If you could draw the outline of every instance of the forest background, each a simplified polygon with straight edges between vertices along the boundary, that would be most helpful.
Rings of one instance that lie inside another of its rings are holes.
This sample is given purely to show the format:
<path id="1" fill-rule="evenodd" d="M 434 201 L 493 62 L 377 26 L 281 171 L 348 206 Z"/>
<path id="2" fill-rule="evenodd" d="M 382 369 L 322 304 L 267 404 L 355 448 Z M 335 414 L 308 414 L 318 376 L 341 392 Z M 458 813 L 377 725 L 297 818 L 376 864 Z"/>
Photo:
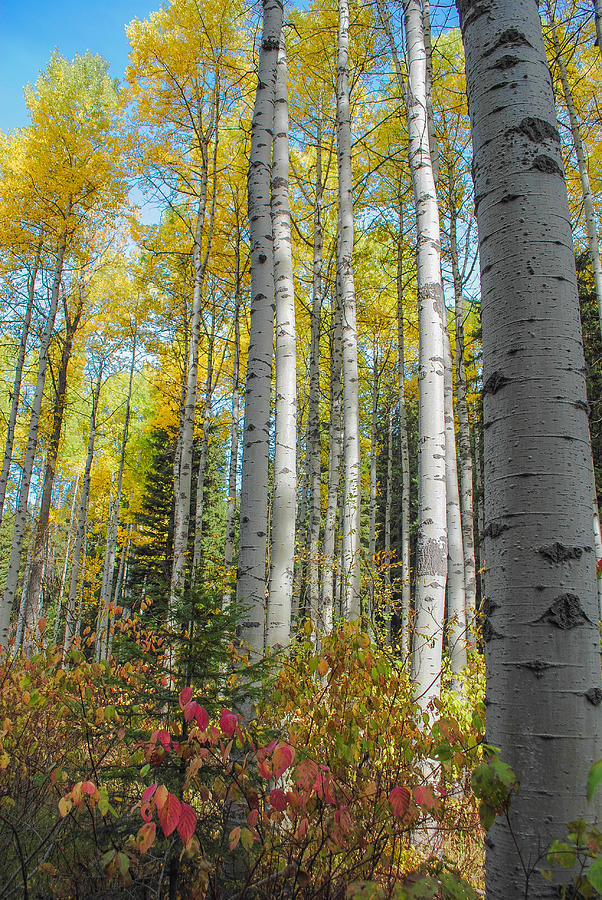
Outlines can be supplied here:
<path id="1" fill-rule="evenodd" d="M 484 828 L 509 814 L 529 792 L 485 741 L 483 646 L 496 641 L 488 599 L 486 540 L 498 537 L 485 511 L 481 304 L 471 140 L 462 43 L 455 10 L 422 3 L 419 15 L 425 74 L 424 123 L 440 228 L 440 402 L 429 409 L 419 387 L 422 350 L 439 326 L 423 318 L 419 248 L 425 241 L 412 152 L 412 116 L 405 85 L 412 84 L 411 7 L 350 6 L 348 61 L 342 62 L 342 4 L 284 10 L 288 77 L 273 87 L 290 120 L 274 129 L 270 217 L 275 258 L 276 340 L 268 322 L 263 361 L 251 326 L 263 253 L 246 202 L 262 202 L 253 185 L 253 134 L 258 132 L 257 69 L 266 64 L 258 10 L 236 3 L 173 1 L 128 25 L 129 59 L 122 83 L 114 82 L 104 59 L 84 50 L 69 60 L 56 51 L 25 94 L 30 122 L 0 137 L 3 328 L 0 350 L 5 451 L 0 486 L 2 700 L 0 821 L 7 896 L 35 890 L 47 895 L 253 896 L 259 889 L 272 896 L 474 896 L 483 890 Z M 602 489 L 600 194 L 602 187 L 601 63 L 593 8 L 567 4 L 541 8 L 545 49 L 553 83 L 575 254 L 587 377 L 588 410 L 597 497 Z M 515 852 L 508 884 L 489 882 L 488 896 L 510 896 L 517 884 L 575 882 L 585 895 L 600 885 L 600 835 L 586 820 L 571 829 L 561 801 L 560 824 L 533 858 Z M 428 479 L 447 485 L 436 527 L 446 535 L 440 609 L 430 606 L 421 544 L 431 522 L 420 496 Z M 597 505 L 587 499 L 592 558 L 602 559 Z M 251 457 L 249 427 L 263 431 L 265 471 Z M 583 758 L 580 795 L 586 815 L 586 773 L 597 759 L 595 738 Z M 343 71 L 349 78 L 348 168 L 344 156 Z M 248 413 L 255 385 L 264 383 L 262 415 Z M 241 541 L 245 562 L 238 557 L 240 516 L 256 530 Z M 549 663 L 537 658 L 523 671 L 538 680 Z M 599 660 L 588 704 L 600 704 Z M 438 474 L 425 470 L 425 457 L 441 460 Z M 345 253 L 346 209 L 353 233 Z M 348 366 L 354 341 L 357 375 Z"/>

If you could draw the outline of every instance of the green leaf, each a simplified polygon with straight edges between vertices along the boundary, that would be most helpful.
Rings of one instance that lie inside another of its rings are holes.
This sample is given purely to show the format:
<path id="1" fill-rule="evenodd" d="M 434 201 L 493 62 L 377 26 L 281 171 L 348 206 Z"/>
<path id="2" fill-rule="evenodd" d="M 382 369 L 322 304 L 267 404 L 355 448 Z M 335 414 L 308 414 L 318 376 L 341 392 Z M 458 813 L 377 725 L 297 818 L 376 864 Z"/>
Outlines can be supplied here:
<path id="1" fill-rule="evenodd" d="M 588 801 L 591 801 L 597 789 L 602 782 L 602 759 L 595 762 L 589 772 L 587 780 L 587 797 Z"/>
<path id="2" fill-rule="evenodd" d="M 576 852 L 573 846 L 565 842 L 555 840 L 552 844 L 547 856 L 548 860 L 552 865 L 556 864 L 564 868 L 572 868 L 576 862 Z"/>
<path id="3" fill-rule="evenodd" d="M 597 892 L 602 893 L 602 858 L 597 858 L 592 863 L 586 873 L 588 881 Z"/>
<path id="4" fill-rule="evenodd" d="M 477 896 L 471 885 L 455 873 L 447 872 L 440 876 L 441 885 L 443 890 L 443 897 L 447 900 L 477 900 Z"/>

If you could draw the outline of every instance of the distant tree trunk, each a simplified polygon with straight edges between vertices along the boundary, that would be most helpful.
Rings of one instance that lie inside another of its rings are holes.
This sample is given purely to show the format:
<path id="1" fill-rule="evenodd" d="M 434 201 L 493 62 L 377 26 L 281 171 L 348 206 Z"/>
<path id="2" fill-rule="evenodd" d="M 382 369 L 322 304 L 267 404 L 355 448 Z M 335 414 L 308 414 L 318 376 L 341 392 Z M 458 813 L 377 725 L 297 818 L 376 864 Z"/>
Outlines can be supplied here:
<path id="1" fill-rule="evenodd" d="M 240 230 L 238 230 L 235 247 L 235 296 L 234 319 L 234 344 L 232 394 L 232 416 L 230 432 L 230 454 L 228 484 L 228 497 L 224 561 L 227 569 L 232 566 L 234 558 L 235 534 L 235 521 L 237 502 L 237 482 L 240 414 L 240 315 L 241 295 Z M 230 595 L 229 589 L 227 594 L 228 600 Z"/>
<path id="2" fill-rule="evenodd" d="M 323 237 L 321 220 L 322 208 L 322 124 L 321 116 L 318 120 L 316 140 L 316 165 L 313 234 L 313 272 L 310 335 L 309 390 L 309 403 L 307 433 L 307 468 L 309 479 L 309 532 L 308 536 L 309 556 L 308 578 L 309 602 L 312 613 L 312 619 L 316 620 L 319 608 L 319 544 L 321 513 L 321 455 L 319 402 L 320 398 L 320 334 L 321 330 Z"/>
<path id="3" fill-rule="evenodd" d="M 329 452 L 328 485 L 328 496 L 324 527 L 321 620 L 321 626 L 326 633 L 332 631 L 334 598 L 335 543 L 339 495 L 340 473 L 342 448 L 341 443 L 342 417 L 342 311 L 339 291 L 336 287 L 333 307 L 331 349 Z"/>
<path id="4" fill-rule="evenodd" d="M 21 385 L 29 332 L 35 295 L 35 285 L 40 262 L 42 244 L 40 242 L 37 247 L 32 269 L 28 273 L 28 299 L 23 323 L 12 391 L 11 405 L 7 427 L 7 432 L 2 470 L 0 477 L 0 523 L 2 520 L 5 500 L 11 465 L 15 430 L 20 400 Z"/>
<path id="5" fill-rule="evenodd" d="M 10 557 L 3 598 L 0 608 L 0 649 L 5 649 L 8 641 L 11 614 L 16 592 L 27 513 L 30 485 L 38 439 L 39 426 L 50 346 L 58 305 L 66 244 L 66 233 L 62 238 L 58 248 L 52 285 L 50 306 L 40 344 L 37 380 L 30 418 L 27 444 L 21 478 L 21 484 Z"/>
<path id="6" fill-rule="evenodd" d="M 602 59 L 602 0 L 593 0 L 596 32 L 597 39 L 596 41 Z"/>
<path id="7" fill-rule="evenodd" d="M 457 675 L 466 662 L 466 603 L 464 561 L 458 480 L 453 400 L 453 380 L 451 351 L 448 334 L 445 334 L 445 416 L 446 438 L 446 478 L 448 553 L 446 630 L 452 674 Z"/>
<path id="8" fill-rule="evenodd" d="M 373 354 L 372 381 L 371 426 L 370 430 L 369 483 L 369 519 L 368 562 L 370 577 L 370 585 L 369 596 L 371 608 L 366 617 L 370 618 L 374 601 L 374 576 L 375 570 L 376 536 L 377 488 L 377 456 L 378 444 L 377 437 L 378 415 L 379 385 L 379 362 L 378 349 L 374 341 Z"/>
<path id="9" fill-rule="evenodd" d="M 16 656 L 23 646 L 25 634 L 26 618 L 26 610 L 27 596 L 33 564 L 36 538 L 35 513 L 34 513 L 30 538 L 28 545 L 20 599 L 17 618 L 15 641 L 13 651 L 13 656 Z"/>
<path id="10" fill-rule="evenodd" d="M 539 874 L 552 840 L 566 834 L 567 821 L 601 818 L 602 792 L 589 804 L 585 796 L 588 770 L 602 755 L 600 703 L 600 642 L 592 533 L 592 474 L 580 316 L 571 227 L 554 104 L 537 5 L 513 0 L 458 0 L 464 48 L 473 145 L 473 163 L 481 272 L 487 598 L 483 627 L 487 672 L 487 743 L 501 749 L 501 759 L 512 767 L 520 784 L 507 816 L 498 816 L 488 834 L 486 857 L 487 900 L 524 897 L 553 898 L 572 888 L 573 870 L 555 867 L 549 882 Z"/>
<path id="11" fill-rule="evenodd" d="M 86 463 L 84 471 L 75 538 L 65 620 L 65 626 L 63 646 L 66 653 L 69 649 L 74 636 L 77 589 L 81 558 L 87 524 L 88 507 L 91 471 L 94 453 L 96 430 L 96 423 L 99 399 L 102 382 L 103 362 L 101 358 L 93 395 Z"/>
<path id="12" fill-rule="evenodd" d="M 389 618 L 387 625 L 388 639 L 392 641 L 391 618 L 392 610 L 390 601 L 392 584 L 391 571 L 391 522 L 393 491 L 393 404 L 391 403 L 387 418 L 387 457 L 384 537 L 385 575 L 385 583 L 388 594 L 387 614 Z"/>
<path id="13" fill-rule="evenodd" d="M 215 188 L 216 172 L 214 163 L 213 180 L 213 193 L 210 224 L 207 230 L 207 246 L 203 255 L 202 245 L 206 230 L 205 226 L 209 168 L 209 145 L 213 128 L 203 135 L 199 146 L 202 163 L 202 174 L 199 193 L 194 243 L 192 253 L 194 275 L 193 296 L 188 354 L 186 396 L 179 451 L 178 493 L 175 498 L 173 556 L 170 591 L 170 607 L 184 587 L 186 576 L 191 497 L 194 429 L 196 414 L 198 379 L 198 362 L 201 322 L 203 287 L 212 240 L 216 192 Z M 216 99 L 215 122 L 215 144 L 217 144 L 217 103 Z"/>
<path id="14" fill-rule="evenodd" d="M 275 90 L 272 183 L 272 210 L 276 315 L 276 394 L 274 475 L 270 577 L 268 601 L 267 642 L 268 647 L 285 647 L 289 644 L 293 585 L 297 488 L 296 437 L 296 333 L 288 180 L 289 174 L 287 71 L 284 29 L 281 33 Z"/>
<path id="15" fill-rule="evenodd" d="M 42 574 L 47 553 L 48 531 L 51 505 L 58 454 L 63 422 L 66 397 L 68 368 L 71 358 L 74 338 L 82 316 L 84 299 L 80 288 L 78 304 L 72 317 L 66 303 L 64 303 L 65 333 L 60 361 L 55 384 L 55 395 L 51 433 L 49 438 L 46 459 L 42 497 L 36 531 L 34 555 L 28 588 L 25 615 L 26 627 L 30 627 L 39 604 L 42 587 Z"/>
<path id="16" fill-rule="evenodd" d="M 214 376 L 213 367 L 215 340 L 216 306 L 213 299 L 211 314 L 211 321 L 207 349 L 207 368 L 202 426 L 201 433 L 201 444 L 197 474 L 197 482 L 195 512 L 195 525 L 192 568 L 192 584 L 196 583 L 200 574 L 202 550 L 204 503 L 204 490 L 212 407 L 213 381 Z"/>
<path id="17" fill-rule="evenodd" d="M 455 319 L 456 369 L 456 412 L 458 424 L 459 476 L 461 518 L 462 522 L 462 538 L 464 553 L 464 563 L 467 629 L 472 627 L 476 609 L 476 580 L 474 536 L 473 483 L 473 472 L 466 388 L 464 325 L 464 298 L 458 258 L 456 229 L 457 225 L 457 203 L 452 171 L 450 169 L 449 186 L 450 233 L 450 252 L 454 290 Z M 470 640 L 470 629 L 466 635 Z"/>
<path id="18" fill-rule="evenodd" d="M 346 619 L 358 619 L 360 614 L 360 444 L 356 312 L 353 264 L 353 247 L 354 237 L 351 154 L 351 128 L 348 62 L 349 28 L 349 11 L 348 0 L 338 0 L 337 118 L 338 195 L 340 224 L 337 245 L 337 265 L 340 281 L 343 315 L 343 409 L 345 478 L 344 486 L 343 551 L 343 572 Z"/>
<path id="19" fill-rule="evenodd" d="M 403 209 L 400 195 L 399 202 L 399 225 L 397 247 L 397 313 L 398 335 L 398 398 L 401 477 L 401 518 L 400 522 L 401 540 L 400 556 L 401 568 L 401 606 L 402 646 L 405 653 L 409 652 L 411 643 L 410 614 L 411 579 L 410 570 L 410 483 L 409 446 L 405 397 L 405 346 L 404 323 L 403 270 Z"/>
<path id="20" fill-rule="evenodd" d="M 419 0 L 403 0 L 408 59 L 408 124 L 410 165 L 415 202 L 418 239 L 417 270 L 419 304 L 419 495 L 418 532 L 416 556 L 416 607 L 412 669 L 416 697 L 423 709 L 433 697 L 439 697 L 447 557 L 444 395 L 444 299 L 441 281 L 439 214 L 429 147 L 427 112 L 427 62 L 422 19 Z"/>
<path id="21" fill-rule="evenodd" d="M 112 598 L 115 563 L 117 548 L 119 519 L 125 458 L 128 438 L 134 373 L 135 369 L 137 340 L 137 329 L 135 326 L 133 337 L 128 389 L 117 479 L 115 499 L 108 523 L 105 563 L 100 599 L 100 626 L 96 643 L 97 659 L 107 659 L 110 623 L 111 617 L 109 607 Z"/>
<path id="22" fill-rule="evenodd" d="M 68 535 L 59 593 L 57 604 L 55 623 L 53 633 L 53 646 L 57 645 L 61 619 L 63 600 L 67 574 L 72 542 L 74 539 L 76 528 L 76 520 L 75 513 L 77 505 L 79 482 L 79 474 L 75 483 L 70 513 Z"/>
<path id="23" fill-rule="evenodd" d="M 263 30 L 259 58 L 258 81 L 253 115 L 248 183 L 248 200 L 251 255 L 251 318 L 246 382 L 242 480 L 240 504 L 240 527 L 237 590 L 237 600 L 249 610 L 240 628 L 240 635 L 257 657 L 264 651 L 265 611 L 266 540 L 268 524 L 268 468 L 270 425 L 270 405 L 275 297 L 270 189 L 271 181 L 271 157 L 278 50 L 282 25 L 282 0 L 263 0 Z"/>
<path id="24" fill-rule="evenodd" d="M 547 6 L 550 32 L 561 82 L 565 103 L 568 114 L 572 139 L 577 161 L 582 190 L 585 220 L 594 278 L 598 309 L 600 333 L 602 337 L 602 265 L 593 196 L 590 184 L 588 169 L 588 163 L 580 131 L 579 123 L 570 86 L 566 67 L 560 46 L 552 13 L 548 2 Z"/>

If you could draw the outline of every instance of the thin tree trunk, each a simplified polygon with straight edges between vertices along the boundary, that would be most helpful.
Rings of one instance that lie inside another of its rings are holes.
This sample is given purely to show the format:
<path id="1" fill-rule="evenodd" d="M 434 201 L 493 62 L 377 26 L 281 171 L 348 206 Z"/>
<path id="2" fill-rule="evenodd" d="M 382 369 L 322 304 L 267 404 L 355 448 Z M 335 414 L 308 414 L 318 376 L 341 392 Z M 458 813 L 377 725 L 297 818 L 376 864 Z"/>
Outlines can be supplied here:
<path id="1" fill-rule="evenodd" d="M 340 282 L 343 317 L 343 410 L 345 478 L 344 485 L 343 553 L 343 573 L 346 618 L 351 620 L 360 618 L 360 509 L 361 505 L 360 486 L 360 448 L 356 308 L 353 266 L 353 247 L 354 237 L 351 154 L 351 128 L 348 63 L 349 28 L 349 11 L 348 0 L 338 0 L 337 100 L 337 136 L 339 227 L 337 245 L 337 265 Z"/>
<path id="2" fill-rule="evenodd" d="M 434 182 L 438 185 L 440 166 L 439 154 L 434 121 L 434 114 L 432 92 L 433 73 L 430 16 L 430 5 L 429 0 L 422 0 L 422 17 L 426 58 L 426 102 L 429 143 Z"/>
<path id="3" fill-rule="evenodd" d="M 22 377 L 35 294 L 35 284 L 39 267 L 42 244 L 40 241 L 36 250 L 33 268 L 28 275 L 28 299 L 21 334 L 18 358 L 16 366 L 12 392 L 11 407 L 9 415 L 2 471 L 0 475 L 0 524 L 3 517 L 4 506 L 11 465 L 15 430 L 19 407 Z"/>
<path id="4" fill-rule="evenodd" d="M 372 383 L 371 421 L 370 438 L 369 475 L 369 525 L 368 548 L 368 562 L 370 578 L 370 585 L 369 596 L 371 609 L 367 615 L 368 619 L 370 618 L 374 602 L 374 580 L 376 545 L 376 519 L 377 497 L 377 438 L 379 387 L 379 366 L 378 349 L 375 342 L 373 350 Z"/>
<path id="5" fill-rule="evenodd" d="M 39 425 L 49 354 L 49 349 L 57 311 L 66 245 L 66 234 L 59 243 L 51 292 L 51 302 L 40 344 L 37 380 L 30 418 L 28 438 L 21 478 L 21 484 L 10 557 L 3 598 L 0 608 L 0 649 L 5 649 L 7 645 L 12 609 L 16 592 L 24 536 L 30 485 L 38 439 Z"/>
<path id="6" fill-rule="evenodd" d="M 79 483 L 79 474 L 75 483 L 70 514 L 68 535 L 64 561 L 61 578 L 60 590 L 57 605 L 55 623 L 53 633 L 53 646 L 57 646 L 65 587 L 72 542 L 74 539 L 76 528 L 75 510 L 76 512 Z"/>
<path id="7" fill-rule="evenodd" d="M 28 590 L 33 566 L 36 538 L 35 515 L 32 524 L 31 538 L 28 546 L 22 587 L 17 620 L 15 641 L 12 655 L 16 656 L 20 649 L 22 648 L 26 631 L 26 607 Z"/>
<path id="8" fill-rule="evenodd" d="M 321 220 L 322 210 L 322 121 L 320 112 L 317 126 L 316 145 L 316 166 L 313 235 L 313 269 L 309 377 L 309 403 L 307 433 L 307 468 L 309 480 L 309 523 L 308 546 L 309 565 L 308 574 L 309 602 L 314 621 L 319 611 L 319 544 L 321 513 L 321 453 L 319 404 L 320 396 L 320 335 L 321 329 L 323 236 Z"/>
<path id="9" fill-rule="evenodd" d="M 243 448 L 243 466 L 240 505 L 240 528 L 237 585 L 237 600 L 249 610 L 240 628 L 240 634 L 255 656 L 263 654 L 265 625 L 266 541 L 268 522 L 268 468 L 270 425 L 270 406 L 275 296 L 270 188 L 271 182 L 271 160 L 276 76 L 279 44 L 282 27 L 282 0 L 263 0 L 263 32 L 259 58 L 258 81 L 253 115 L 248 183 L 248 199 L 251 257 L 251 317 L 246 384 Z"/>
<path id="10" fill-rule="evenodd" d="M 72 318 L 65 302 L 64 306 L 66 329 L 56 382 L 56 389 L 51 433 L 49 439 L 46 459 L 42 497 L 36 533 L 34 557 L 28 589 L 25 614 L 26 626 L 30 626 L 39 602 L 42 589 L 42 573 L 47 552 L 49 520 L 58 454 L 63 422 L 67 388 L 68 367 L 71 359 L 74 338 L 83 313 L 83 296 L 80 289 L 78 306 Z"/>
<path id="11" fill-rule="evenodd" d="M 498 817 L 489 832 L 486 856 L 487 900 L 524 897 L 555 898 L 573 881 L 573 870 L 554 867 L 550 881 L 540 876 L 539 864 L 555 838 L 566 834 L 567 821 L 601 818 L 602 794 L 599 790 L 590 804 L 586 798 L 587 773 L 602 755 L 600 703 L 600 642 L 592 531 L 592 474 L 578 293 L 568 204 L 554 104 L 537 6 L 514 0 L 461 0 L 458 4 L 464 46 L 474 155 L 473 167 L 481 270 L 487 591 L 483 629 L 487 671 L 487 743 L 501 749 L 501 759 L 512 767 L 520 784 L 507 816 Z"/>
<path id="12" fill-rule="evenodd" d="M 473 471 L 466 389 L 464 324 L 464 299 L 459 266 L 456 234 L 457 220 L 456 194 L 453 179 L 453 172 L 449 171 L 450 252 L 454 289 L 455 320 L 456 368 L 456 411 L 458 422 L 459 479 L 465 582 L 467 633 L 469 640 L 476 609 L 476 577 L 474 539 L 473 480 Z"/>
<path id="13" fill-rule="evenodd" d="M 466 662 L 466 605 L 464 559 L 458 480 L 456 445 L 454 421 L 452 360 L 449 338 L 446 332 L 445 337 L 445 416 L 446 438 L 446 476 L 448 555 L 446 631 L 452 674 L 457 675 Z"/>
<path id="14" fill-rule="evenodd" d="M 598 308 L 600 333 L 602 337 L 602 266 L 593 197 L 588 172 L 588 162 L 582 140 L 573 97 L 570 86 L 566 67 L 560 46 L 553 17 L 548 2 L 547 6 L 550 31 L 561 82 L 566 107 L 568 112 L 571 134 L 576 155 L 582 190 L 585 221 L 592 264 Z"/>
<path id="15" fill-rule="evenodd" d="M 391 597 L 392 580 L 391 573 L 391 524 L 393 493 L 393 414 L 394 406 L 391 402 L 387 418 L 387 457 L 384 537 L 385 575 L 385 582 L 387 593 L 387 633 L 389 644 L 393 639 L 391 618 L 392 614 Z"/>
<path id="16" fill-rule="evenodd" d="M 272 181 L 272 219 L 273 227 L 276 335 L 275 367 L 276 374 L 275 445 L 270 579 L 268 601 L 267 642 L 268 647 L 285 647 L 289 644 L 293 585 L 297 488 L 296 435 L 296 334 L 288 178 L 289 174 L 287 70 L 284 30 L 281 31 L 275 90 Z"/>
<path id="17" fill-rule="evenodd" d="M 602 0 L 593 0 L 596 32 L 597 39 L 596 42 L 602 59 Z"/>
<path id="18" fill-rule="evenodd" d="M 137 327 L 134 327 L 127 399 L 126 404 L 115 498 L 107 529 L 107 539 L 104 571 L 100 599 L 100 628 L 97 636 L 96 651 L 98 659 L 106 659 L 109 641 L 110 615 L 109 606 L 112 598 L 115 563 L 117 548 L 119 518 L 125 458 L 129 431 L 132 392 L 136 358 L 137 336 Z"/>
<path id="19" fill-rule="evenodd" d="M 328 485 L 328 496 L 324 527 L 322 589 L 321 626 L 326 633 L 332 631 L 334 599 L 335 539 L 336 535 L 337 514 L 339 507 L 339 490 L 342 447 L 341 443 L 342 413 L 342 331 L 340 294 L 336 286 L 333 306 L 331 352 L 329 452 Z"/>
<path id="20" fill-rule="evenodd" d="M 418 240 L 417 269 L 419 304 L 419 464 L 418 533 L 416 555 L 416 607 L 412 669 L 416 697 L 423 709 L 434 698 L 439 697 L 447 557 L 444 395 L 444 300 L 441 280 L 439 214 L 429 148 L 426 94 L 426 56 L 422 19 L 419 0 L 404 0 L 404 14 L 408 59 L 408 122 L 410 165 L 415 202 Z"/>
<path id="21" fill-rule="evenodd" d="M 237 483 L 239 436 L 240 404 L 240 316 L 241 294 L 240 235 L 237 218 L 237 236 L 235 248 L 235 296 L 234 319 L 234 346 L 232 396 L 232 416 L 230 434 L 230 455 L 228 485 L 228 497 L 224 561 L 227 570 L 232 566 L 234 558 L 235 534 L 235 521 L 237 501 Z M 230 594 L 229 589 L 227 595 L 229 600 Z"/>
<path id="22" fill-rule="evenodd" d="M 397 313 L 398 335 L 398 398 L 401 477 L 401 519 L 400 523 L 401 539 L 400 555 L 401 569 L 401 634 L 403 651 L 407 654 L 410 650 L 411 644 L 410 615 L 411 582 L 410 567 L 410 482 L 409 445 L 405 399 L 405 345 L 404 322 L 403 271 L 403 209 L 400 195 L 399 202 L 399 224 L 397 250 Z"/>
<path id="23" fill-rule="evenodd" d="M 202 426 L 201 433 L 201 444 L 197 474 L 197 482 L 195 512 L 195 525 L 192 568 L 192 584 L 196 583 L 200 573 L 202 549 L 204 503 L 204 489 L 212 406 L 213 372 L 213 363 L 215 340 L 215 331 L 216 311 L 214 299 L 212 306 L 210 332 L 208 336 L 207 359 L 207 368 Z"/>
<path id="24" fill-rule="evenodd" d="M 75 629 L 75 609 L 81 557 L 87 525 L 87 521 L 91 471 L 94 453 L 94 448 L 96 432 L 96 422 L 99 399 L 102 382 L 103 365 L 104 361 L 100 359 L 99 369 L 93 395 L 87 455 L 84 472 L 72 561 L 66 612 L 64 638 L 63 645 L 65 653 L 70 649 Z"/>

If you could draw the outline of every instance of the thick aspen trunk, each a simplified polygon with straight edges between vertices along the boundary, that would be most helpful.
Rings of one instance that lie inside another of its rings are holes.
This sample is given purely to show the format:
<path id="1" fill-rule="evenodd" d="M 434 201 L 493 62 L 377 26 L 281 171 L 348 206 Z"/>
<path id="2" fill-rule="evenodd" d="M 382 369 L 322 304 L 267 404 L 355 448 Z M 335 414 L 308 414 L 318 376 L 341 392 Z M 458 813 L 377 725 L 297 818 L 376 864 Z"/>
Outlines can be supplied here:
<path id="1" fill-rule="evenodd" d="M 597 39 L 596 41 L 602 59 L 602 0 L 593 0 L 596 32 Z"/>
<path id="2" fill-rule="evenodd" d="M 485 486 L 485 550 L 488 594 L 483 627 L 487 669 L 487 742 L 501 749 L 501 759 L 512 767 L 521 786 L 506 817 L 497 817 L 487 840 L 486 883 L 488 900 L 524 897 L 557 898 L 574 875 L 570 869 L 554 869 L 550 882 L 539 875 L 540 868 L 548 868 L 545 855 L 553 840 L 566 835 L 569 820 L 601 817 L 602 793 L 587 803 L 586 782 L 589 769 L 602 755 L 600 703 L 600 642 L 592 531 L 592 475 L 579 304 L 568 204 L 554 104 L 537 5 L 510 0 L 459 0 L 473 143 L 473 163 L 481 272 Z"/>
<path id="3" fill-rule="evenodd" d="M 432 60 L 431 26 L 430 23 L 430 5 L 429 0 L 422 0 L 422 15 L 424 38 L 426 57 L 426 96 L 427 118 L 428 131 L 431 162 L 435 184 L 437 186 L 439 177 L 440 165 L 439 154 L 434 121 L 434 114 L 432 94 L 433 69 Z"/>
<path id="4" fill-rule="evenodd" d="M 338 289 L 336 289 L 333 310 L 331 353 L 329 451 L 328 490 L 327 504 L 324 527 L 321 620 L 321 626 L 326 633 L 332 629 L 334 606 L 335 543 L 339 495 L 340 473 L 342 448 L 341 444 L 342 410 L 342 340 L 341 303 Z"/>
<path id="5" fill-rule="evenodd" d="M 103 361 L 101 359 L 93 395 L 87 455 L 82 483 L 82 488 L 75 536 L 65 620 L 65 626 L 63 646 L 65 653 L 70 649 L 75 631 L 75 621 L 77 590 L 81 558 L 87 526 L 87 521 L 91 471 L 94 453 L 96 430 L 96 421 L 100 392 L 102 383 Z"/>
<path id="6" fill-rule="evenodd" d="M 588 163 L 580 131 L 579 123 L 571 90 L 566 67 L 562 54 L 549 4 L 548 13 L 551 36 L 562 87 L 566 108 L 568 113 L 571 133 L 577 161 L 582 190 L 585 220 L 594 277 L 598 309 L 600 333 L 602 337 L 602 265 L 593 196 L 590 184 L 588 169 Z"/>
<path id="7" fill-rule="evenodd" d="M 7 427 L 7 432 L 2 471 L 0 475 L 0 522 L 2 521 L 7 487 L 10 474 L 15 430 L 19 407 L 24 363 L 35 295 L 35 285 L 40 262 L 41 248 L 41 242 L 36 250 L 33 266 L 28 275 L 28 299 L 23 323 L 12 391 L 11 405 Z"/>
<path id="8" fill-rule="evenodd" d="M 108 524 L 105 563 L 100 599 L 100 605 L 101 615 L 99 632 L 97 636 L 96 649 L 98 659 L 108 659 L 108 652 L 110 623 L 111 617 L 109 607 L 112 598 L 115 563 L 117 548 L 119 518 L 125 458 L 129 431 L 132 392 L 136 358 L 137 336 L 137 330 L 135 327 L 133 337 L 128 389 L 117 479 L 115 500 Z"/>
<path id="9" fill-rule="evenodd" d="M 476 573 L 474 539 L 473 480 L 473 471 L 466 387 L 464 325 L 464 301 L 458 256 L 456 231 L 457 225 L 456 195 L 453 180 L 453 174 L 450 170 L 449 185 L 450 232 L 450 252 L 454 291 L 455 317 L 456 371 L 456 411 L 458 423 L 459 475 L 460 503 L 464 556 L 467 632 L 467 638 L 470 638 L 470 632 L 476 611 Z"/>
<path id="10" fill-rule="evenodd" d="M 271 540 L 271 557 L 266 641 L 269 647 L 285 647 L 289 644 L 293 585 L 297 483 L 296 438 L 296 341 L 295 312 L 288 182 L 289 171 L 287 73 L 284 29 L 281 34 L 275 90 L 272 183 L 272 212 L 276 317 L 275 359 L 276 383 L 274 480 Z"/>
<path id="11" fill-rule="evenodd" d="M 422 708 L 439 695 L 447 562 L 444 392 L 444 300 L 441 280 L 439 215 L 429 147 L 426 87 L 426 56 L 422 18 L 419 0 L 404 0 L 404 14 L 408 60 L 408 98 L 407 103 L 410 165 L 415 202 L 418 240 L 417 263 L 419 330 L 419 464 L 418 533 L 416 555 L 414 642 L 412 658 L 412 672 L 415 683 L 415 695 Z"/>
<path id="12" fill-rule="evenodd" d="M 458 480 L 456 444 L 454 421 L 452 360 L 449 338 L 446 332 L 445 337 L 445 417 L 446 439 L 446 476 L 448 555 L 446 632 L 452 673 L 456 675 L 466 663 L 466 633 L 467 627 L 464 561 Z"/>
<path id="13" fill-rule="evenodd" d="M 240 628 L 241 639 L 246 642 L 256 657 L 264 651 L 265 611 L 266 540 L 268 525 L 268 468 L 270 425 L 270 406 L 275 296 L 270 188 L 275 89 L 279 42 L 282 29 L 282 0 L 263 0 L 263 31 L 259 58 L 258 81 L 253 115 L 248 183 L 248 200 L 251 255 L 251 317 L 246 384 L 243 448 L 243 466 L 240 505 L 240 529 L 237 586 L 237 600 L 249 609 Z"/>
<path id="14" fill-rule="evenodd" d="M 309 601 L 312 618 L 315 622 L 318 616 L 320 591 L 319 578 L 319 544 L 321 513 L 321 453 L 319 404 L 320 396 L 320 336 L 321 330 L 323 238 L 321 221 L 322 207 L 322 123 L 319 117 L 317 128 L 316 143 L 316 166 L 313 235 L 313 273 L 311 319 L 310 329 L 309 402 L 307 434 L 307 468 L 309 479 L 308 580 Z"/>
<path id="15" fill-rule="evenodd" d="M 66 237 L 64 235 L 58 248 L 51 292 L 51 302 L 40 344 L 37 379 L 30 417 L 28 438 L 22 472 L 20 491 L 9 563 L 3 598 L 0 607 L 0 650 L 7 647 L 11 614 L 16 592 L 24 536 L 31 479 L 38 439 L 39 427 L 49 353 L 49 348 L 57 312 L 66 246 Z"/>
<path id="16" fill-rule="evenodd" d="M 349 11 L 348 0 L 338 0 L 337 98 L 337 141 L 339 224 L 337 250 L 337 266 L 340 283 L 343 321 L 343 410 L 345 480 L 344 485 L 343 550 L 343 573 L 346 618 L 351 620 L 360 618 L 360 448 L 356 310 L 353 266 L 353 251 L 354 235 L 351 154 L 351 128 L 348 63 L 349 29 Z"/>
<path id="17" fill-rule="evenodd" d="M 52 428 L 48 444 L 45 467 L 43 490 L 36 532 L 34 556 L 28 588 L 25 613 L 26 627 L 30 627 L 39 603 L 42 589 L 42 573 L 45 563 L 48 539 L 48 530 L 53 489 L 66 400 L 68 367 L 70 362 L 75 334 L 81 319 L 83 308 L 83 296 L 80 291 L 78 308 L 72 318 L 65 304 L 65 315 L 66 329 L 56 382 L 56 392 L 53 411 Z"/>
<path id="18" fill-rule="evenodd" d="M 398 395 L 401 483 L 400 557 L 401 567 L 401 642 L 404 653 L 409 653 L 411 646 L 410 616 L 411 606 L 410 541 L 410 482 L 409 445 L 405 399 L 405 345 L 404 322 L 403 271 L 403 216 L 401 195 L 399 201 L 399 224 L 397 248 L 397 282 L 398 368 Z"/>

